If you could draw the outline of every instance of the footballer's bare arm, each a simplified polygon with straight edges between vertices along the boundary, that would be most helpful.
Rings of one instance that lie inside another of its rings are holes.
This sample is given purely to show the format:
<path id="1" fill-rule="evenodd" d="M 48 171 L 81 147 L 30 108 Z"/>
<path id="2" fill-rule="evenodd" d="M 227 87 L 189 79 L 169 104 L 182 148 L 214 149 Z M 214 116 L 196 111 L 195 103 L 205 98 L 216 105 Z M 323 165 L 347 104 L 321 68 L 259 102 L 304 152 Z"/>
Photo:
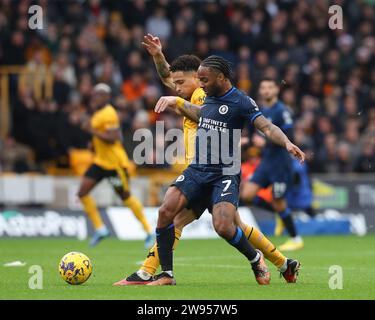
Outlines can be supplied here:
<path id="1" fill-rule="evenodd" d="M 162 96 L 158 101 L 154 109 L 156 113 L 164 112 L 167 108 L 171 108 L 178 111 L 183 115 L 193 121 L 198 123 L 200 117 L 201 111 L 201 107 L 185 100 L 179 97 L 173 96 Z"/>
<path id="2" fill-rule="evenodd" d="M 297 146 L 292 143 L 279 127 L 273 124 L 267 119 L 263 115 L 259 115 L 253 122 L 255 127 L 259 130 L 269 139 L 274 143 L 281 146 L 286 148 L 289 153 L 290 153 L 302 162 L 305 160 L 305 155 Z"/>
<path id="3" fill-rule="evenodd" d="M 171 88 L 171 89 L 175 89 L 175 86 L 172 80 L 170 70 L 169 71 L 170 66 L 165 57 L 162 51 L 162 46 L 159 38 L 154 36 L 151 34 L 147 34 L 143 39 L 142 45 L 149 53 L 152 57 L 159 76 L 164 85 Z"/>

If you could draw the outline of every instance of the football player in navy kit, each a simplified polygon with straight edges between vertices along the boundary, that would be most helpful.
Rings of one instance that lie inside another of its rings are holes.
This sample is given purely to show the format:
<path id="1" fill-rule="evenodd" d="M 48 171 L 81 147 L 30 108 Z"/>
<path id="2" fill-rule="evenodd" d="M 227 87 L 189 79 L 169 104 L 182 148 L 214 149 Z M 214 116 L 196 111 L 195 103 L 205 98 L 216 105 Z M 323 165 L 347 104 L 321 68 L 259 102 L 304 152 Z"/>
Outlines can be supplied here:
<path id="1" fill-rule="evenodd" d="M 252 122 L 254 126 L 273 142 L 284 147 L 301 161 L 304 161 L 305 155 L 299 148 L 292 143 L 282 131 L 263 116 L 253 99 L 243 93 L 233 86 L 231 80 L 232 76 L 230 65 L 226 60 L 218 56 L 211 56 L 203 60 L 198 70 L 200 84 L 207 96 L 203 107 L 199 107 L 179 97 L 161 97 L 155 107 L 155 112 L 162 112 L 167 108 L 178 108 L 181 113 L 198 123 L 195 159 L 167 191 L 163 202 L 159 210 L 156 232 L 158 249 L 162 270 L 149 285 L 176 285 L 173 273 L 173 255 L 172 248 L 174 240 L 174 230 L 173 219 L 176 214 L 189 203 L 206 198 L 210 199 L 209 208 L 212 213 L 213 225 L 217 233 L 246 257 L 249 261 L 258 283 L 263 284 L 269 284 L 269 273 L 260 251 L 254 249 L 247 240 L 240 228 L 236 226 L 234 221 L 239 199 L 240 167 L 238 150 L 239 146 L 240 133 L 246 122 Z M 295 260 L 295 273 L 299 268 L 299 262 Z M 205 157 L 201 156 L 204 150 Z M 219 141 L 214 141 L 217 136 Z"/>
<path id="2" fill-rule="evenodd" d="M 303 240 L 297 233 L 291 212 L 286 199 L 286 195 L 290 190 L 293 180 L 293 167 L 292 158 L 286 149 L 268 140 L 263 150 L 261 163 L 256 169 L 250 180 L 244 183 L 241 190 L 241 200 L 261 207 L 264 205 L 265 207 L 269 206 L 260 197 L 256 196 L 257 192 L 261 189 L 272 185 L 272 191 L 273 197 L 272 206 L 274 210 L 278 214 L 277 225 L 275 231 L 275 235 L 281 235 L 284 225 L 287 230 L 291 238 L 284 244 L 280 246 L 280 250 L 287 251 L 301 249 L 303 246 Z M 278 99 L 279 87 L 275 79 L 269 78 L 265 78 L 260 81 L 259 90 L 260 98 L 262 102 L 261 111 L 266 118 L 281 129 L 290 140 L 293 140 L 293 120 L 289 108 Z"/>

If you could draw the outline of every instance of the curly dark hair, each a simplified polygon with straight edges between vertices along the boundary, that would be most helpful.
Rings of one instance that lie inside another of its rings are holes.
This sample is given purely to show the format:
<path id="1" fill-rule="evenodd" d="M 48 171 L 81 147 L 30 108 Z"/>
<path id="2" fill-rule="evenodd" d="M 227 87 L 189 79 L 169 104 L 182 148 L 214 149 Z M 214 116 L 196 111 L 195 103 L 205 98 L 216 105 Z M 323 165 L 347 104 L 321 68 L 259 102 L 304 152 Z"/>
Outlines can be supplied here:
<path id="1" fill-rule="evenodd" d="M 171 63 L 170 68 L 171 73 L 172 72 L 181 71 L 197 71 L 200 65 L 201 61 L 197 56 L 193 55 L 182 55 L 178 57 Z"/>

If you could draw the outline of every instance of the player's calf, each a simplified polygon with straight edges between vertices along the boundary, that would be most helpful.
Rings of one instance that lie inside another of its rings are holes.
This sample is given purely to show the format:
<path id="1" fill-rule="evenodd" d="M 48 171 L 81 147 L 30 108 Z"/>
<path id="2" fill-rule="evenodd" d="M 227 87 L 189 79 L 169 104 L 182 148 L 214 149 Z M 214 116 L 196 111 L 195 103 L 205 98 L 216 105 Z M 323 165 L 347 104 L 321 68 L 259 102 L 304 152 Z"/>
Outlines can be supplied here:
<path id="1" fill-rule="evenodd" d="M 187 200 L 183 193 L 177 188 L 172 186 L 168 190 L 161 206 L 159 209 L 158 216 L 157 228 L 162 228 L 172 224 L 174 219 L 179 212 L 187 205 Z"/>

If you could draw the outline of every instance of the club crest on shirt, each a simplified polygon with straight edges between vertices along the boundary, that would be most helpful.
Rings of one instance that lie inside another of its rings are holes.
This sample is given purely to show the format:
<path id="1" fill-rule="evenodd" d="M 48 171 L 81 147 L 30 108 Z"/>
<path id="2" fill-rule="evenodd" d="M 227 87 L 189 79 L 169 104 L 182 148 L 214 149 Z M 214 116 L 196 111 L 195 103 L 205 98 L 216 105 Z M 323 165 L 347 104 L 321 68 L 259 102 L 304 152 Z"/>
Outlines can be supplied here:
<path id="1" fill-rule="evenodd" d="M 223 115 L 227 113 L 228 111 L 228 106 L 226 105 L 221 105 L 219 108 L 219 113 Z"/>
<path id="2" fill-rule="evenodd" d="M 180 175 L 176 180 L 176 182 L 180 182 L 184 180 L 185 178 L 185 176 L 184 175 Z"/>

